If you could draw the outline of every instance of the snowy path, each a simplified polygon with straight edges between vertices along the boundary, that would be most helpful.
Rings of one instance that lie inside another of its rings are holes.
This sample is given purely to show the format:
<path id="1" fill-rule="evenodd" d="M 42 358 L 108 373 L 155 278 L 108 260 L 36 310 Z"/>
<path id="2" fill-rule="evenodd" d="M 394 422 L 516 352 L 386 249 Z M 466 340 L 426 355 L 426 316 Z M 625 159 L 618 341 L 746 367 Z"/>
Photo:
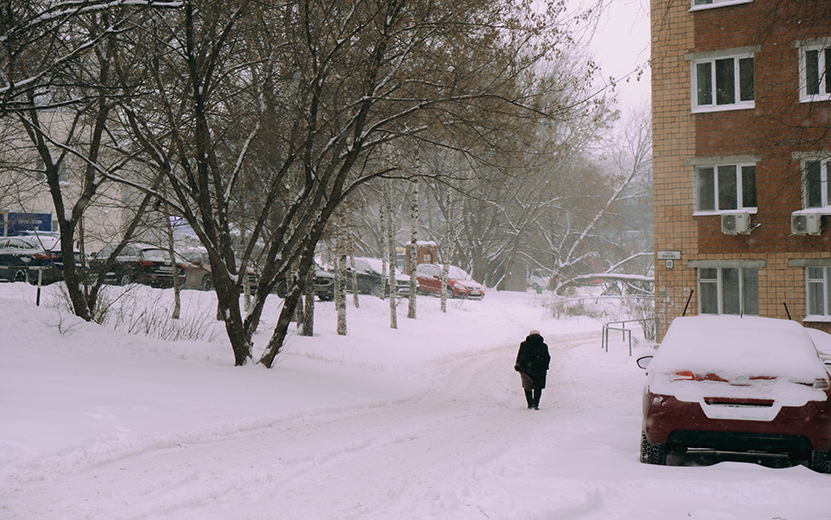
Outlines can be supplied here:
<path id="1" fill-rule="evenodd" d="M 502 471 L 500 460 L 507 451 L 527 451 L 535 425 L 556 413 L 555 403 L 544 393 L 541 412 L 526 410 L 513 364 L 517 348 L 513 345 L 493 350 L 451 357 L 435 362 L 436 386 L 421 395 L 397 402 L 382 402 L 368 407 L 295 418 L 219 440 L 152 450 L 23 485 L 14 491 L 14 509 L 22 517 L 36 517 L 38 512 L 68 518 L 264 518 L 277 513 L 281 519 L 304 518 L 421 518 L 449 509 L 466 509 L 462 495 L 482 478 L 482 471 Z M 581 335 L 568 343 L 551 346 L 555 364 L 558 351 L 588 341 L 590 335 Z M 487 518 L 484 511 L 470 510 L 472 517 Z M 448 481 L 456 484 L 457 489 L 447 488 Z"/>

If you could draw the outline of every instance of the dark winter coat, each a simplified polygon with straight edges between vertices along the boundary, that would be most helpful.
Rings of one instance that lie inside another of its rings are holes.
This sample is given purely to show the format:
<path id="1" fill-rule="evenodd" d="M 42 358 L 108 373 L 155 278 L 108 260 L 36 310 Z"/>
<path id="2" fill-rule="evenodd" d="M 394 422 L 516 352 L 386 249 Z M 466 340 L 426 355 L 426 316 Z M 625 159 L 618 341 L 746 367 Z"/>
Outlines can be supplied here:
<path id="1" fill-rule="evenodd" d="M 527 336 L 526 340 L 521 343 L 516 361 L 515 370 L 521 373 L 525 373 L 533 382 L 532 388 L 545 388 L 546 384 L 546 373 L 549 368 L 550 358 L 547 346 L 540 335 L 536 334 Z"/>

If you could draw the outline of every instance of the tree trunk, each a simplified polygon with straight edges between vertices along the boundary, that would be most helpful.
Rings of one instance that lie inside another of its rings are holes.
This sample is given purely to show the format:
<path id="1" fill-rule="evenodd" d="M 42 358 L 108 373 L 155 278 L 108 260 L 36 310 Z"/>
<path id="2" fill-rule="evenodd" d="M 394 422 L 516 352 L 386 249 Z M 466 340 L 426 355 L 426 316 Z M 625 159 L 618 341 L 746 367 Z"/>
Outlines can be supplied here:
<path id="1" fill-rule="evenodd" d="M 386 238 L 389 264 L 389 275 L 388 273 L 390 316 L 390 328 L 397 329 L 397 309 L 396 300 L 397 296 L 396 291 L 397 287 L 395 278 L 396 266 L 396 255 L 394 243 L 394 235 L 392 221 L 392 191 L 391 179 L 385 180 L 386 194 L 384 204 L 386 204 L 387 211 L 386 211 L 388 223 Z M 415 299 L 416 295 L 411 293 L 409 299 Z"/>
<path id="2" fill-rule="evenodd" d="M 417 298 L 414 296 L 417 290 L 416 272 L 417 252 L 418 220 L 418 213 L 419 209 L 418 202 L 418 195 L 419 181 L 417 176 L 413 183 L 413 191 L 411 195 L 411 233 L 409 263 L 409 291 L 410 295 L 408 309 L 408 318 L 412 319 L 416 319 L 416 304 Z"/>
<path id="3" fill-rule="evenodd" d="M 172 268 L 174 296 L 174 305 L 171 318 L 175 320 L 179 319 L 181 310 L 180 287 L 178 272 L 178 261 L 177 263 L 174 247 L 174 241 L 173 226 L 168 215 L 165 215 L 166 226 L 168 242 L 168 253 Z"/>
<path id="4" fill-rule="evenodd" d="M 453 192 L 452 188 L 447 188 L 447 234 L 444 241 L 447 245 L 444 249 L 442 257 L 441 280 L 441 312 L 447 312 L 447 276 L 450 272 L 450 265 L 453 261 L 456 246 L 455 233 L 456 228 L 454 220 L 453 205 Z"/>
<path id="5" fill-rule="evenodd" d="M 358 283 L 358 278 L 354 254 L 354 242 L 353 238 L 350 232 L 348 238 L 349 247 L 349 251 L 350 263 L 352 268 L 351 275 L 352 279 L 353 295 L 353 303 L 355 308 L 360 308 L 359 298 Z"/>
<path id="6" fill-rule="evenodd" d="M 346 265 L 347 259 L 345 245 L 343 218 L 339 219 L 339 224 L 337 232 L 337 243 L 336 247 L 337 253 L 337 265 L 336 269 L 337 275 L 336 281 L 337 285 L 336 298 L 337 322 L 337 335 L 347 335 L 346 308 Z M 357 286 L 353 286 L 353 292 L 357 291 Z"/>
<path id="7" fill-rule="evenodd" d="M 302 328 L 302 336 L 312 337 L 314 333 L 314 313 L 315 281 L 315 268 L 313 264 L 308 270 L 305 285 L 305 305 L 304 318 Z"/>
<path id="8" fill-rule="evenodd" d="M 293 290 L 290 290 L 286 297 L 273 334 L 266 347 L 264 353 L 259 362 L 267 368 L 271 368 L 276 357 L 281 352 L 284 341 L 296 307 L 301 295 L 301 291 L 298 286 L 294 286 Z"/>
<path id="9" fill-rule="evenodd" d="M 380 234 L 380 243 L 379 252 L 382 263 L 382 271 L 381 273 L 382 285 L 380 297 L 384 299 L 387 293 L 390 288 L 388 284 L 389 280 L 388 275 L 388 262 L 389 256 L 387 253 L 387 227 L 386 208 L 387 202 L 386 198 L 385 181 L 382 180 L 381 191 L 381 198 L 379 206 Z"/>

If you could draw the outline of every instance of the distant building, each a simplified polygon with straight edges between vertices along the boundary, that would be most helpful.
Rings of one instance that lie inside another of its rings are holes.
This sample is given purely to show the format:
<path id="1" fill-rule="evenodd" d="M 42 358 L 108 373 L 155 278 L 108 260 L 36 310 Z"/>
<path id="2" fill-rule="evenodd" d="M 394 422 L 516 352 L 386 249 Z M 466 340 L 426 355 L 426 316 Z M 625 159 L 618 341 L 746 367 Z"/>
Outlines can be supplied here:
<path id="1" fill-rule="evenodd" d="M 656 307 L 659 340 L 675 317 L 686 314 L 742 314 L 794 319 L 814 328 L 831 329 L 831 231 L 827 222 L 831 211 L 831 10 L 831 3 L 806 0 L 651 0 L 652 56 L 653 183 Z"/>

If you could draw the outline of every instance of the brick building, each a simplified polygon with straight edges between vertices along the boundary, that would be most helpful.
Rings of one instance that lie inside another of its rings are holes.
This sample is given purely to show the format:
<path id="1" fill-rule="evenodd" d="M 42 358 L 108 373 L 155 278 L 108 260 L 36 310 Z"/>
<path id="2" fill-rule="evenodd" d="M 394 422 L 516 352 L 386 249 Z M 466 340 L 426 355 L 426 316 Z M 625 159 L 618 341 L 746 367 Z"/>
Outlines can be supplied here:
<path id="1" fill-rule="evenodd" d="M 808 0 L 651 0 L 652 51 L 653 179 L 656 308 L 659 340 L 675 316 L 704 313 L 743 314 L 795 319 L 809 326 L 831 330 L 831 178 L 831 3 Z"/>

